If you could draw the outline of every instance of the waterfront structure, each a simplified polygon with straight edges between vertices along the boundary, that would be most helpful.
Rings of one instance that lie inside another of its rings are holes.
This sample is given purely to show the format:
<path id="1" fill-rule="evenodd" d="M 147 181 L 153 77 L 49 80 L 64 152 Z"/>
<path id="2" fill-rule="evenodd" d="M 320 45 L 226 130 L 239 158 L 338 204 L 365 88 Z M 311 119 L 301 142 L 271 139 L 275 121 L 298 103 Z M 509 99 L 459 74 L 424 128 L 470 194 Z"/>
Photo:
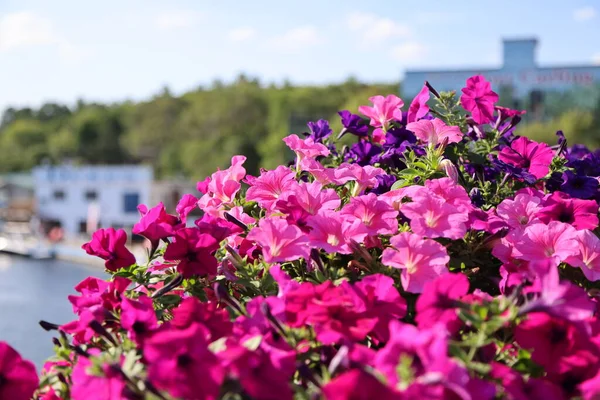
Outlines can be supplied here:
<path id="1" fill-rule="evenodd" d="M 34 180 L 35 196 L 38 217 L 45 222 L 61 228 L 66 238 L 89 234 L 99 227 L 107 227 L 124 228 L 130 232 L 132 226 L 139 220 L 138 203 L 150 204 L 153 175 L 152 167 L 141 165 L 90 165 L 78 166 L 70 164 L 57 165 L 59 166 L 44 165 L 33 168 L 32 175 Z"/>
<path id="2" fill-rule="evenodd" d="M 512 97 L 508 101 L 504 98 L 506 105 L 516 108 L 527 108 L 535 113 L 537 108 L 544 104 L 546 97 L 553 93 L 562 93 L 573 90 L 585 90 L 594 95 L 582 97 L 590 103 L 583 106 L 593 107 L 597 101 L 598 89 L 600 82 L 600 65 L 546 66 L 538 66 L 536 60 L 536 49 L 539 42 L 534 38 L 503 39 L 503 65 L 498 68 L 471 68 L 452 70 L 407 70 L 402 85 L 402 95 L 409 99 L 418 93 L 425 81 L 429 81 L 438 91 L 450 91 L 464 86 L 467 79 L 471 76 L 480 74 L 485 76 L 502 98 L 508 96 Z"/>

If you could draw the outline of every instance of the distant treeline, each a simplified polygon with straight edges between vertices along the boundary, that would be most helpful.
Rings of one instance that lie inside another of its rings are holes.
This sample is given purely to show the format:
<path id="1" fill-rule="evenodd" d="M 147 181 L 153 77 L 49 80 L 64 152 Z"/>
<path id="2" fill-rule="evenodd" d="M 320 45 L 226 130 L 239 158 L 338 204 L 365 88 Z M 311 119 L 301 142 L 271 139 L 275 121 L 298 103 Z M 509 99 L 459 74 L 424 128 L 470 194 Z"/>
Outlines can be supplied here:
<path id="1" fill-rule="evenodd" d="M 290 133 L 301 133 L 307 130 L 306 122 L 322 118 L 331 119 L 333 128 L 341 128 L 336 112 L 341 109 L 355 109 L 372 95 L 398 93 L 398 83 L 382 84 L 366 84 L 350 79 L 340 84 L 321 86 L 294 86 L 290 84 L 263 86 L 256 80 L 241 76 L 231 84 L 214 83 L 208 88 L 200 88 L 178 97 L 173 95 L 167 90 L 147 101 L 139 103 L 128 102 L 111 105 L 78 103 L 74 108 L 52 103 L 45 104 L 40 108 L 6 109 L 0 124 L 0 172 L 24 171 L 43 162 L 58 163 L 68 160 L 77 163 L 106 164 L 131 163 L 147 163 L 154 167 L 156 175 L 161 177 L 180 176 L 199 179 L 215 171 L 217 167 L 227 167 L 232 155 L 243 154 L 249 157 L 246 166 L 250 172 L 256 173 L 259 167 L 273 167 L 293 157 L 287 152 L 281 139 Z"/>
<path id="2" fill-rule="evenodd" d="M 167 90 L 147 101 L 139 103 L 127 102 L 109 105 L 79 102 L 73 108 L 49 102 L 38 109 L 25 108 L 19 109 L 10 108 L 5 111 L 0 122 L 0 172 L 25 171 L 43 162 L 58 163 L 68 160 L 76 163 L 97 164 L 146 163 L 152 165 L 158 177 L 179 176 L 199 180 L 219 168 L 227 167 L 232 154 L 245 154 L 248 158 L 246 166 L 250 173 L 256 173 L 259 167 L 271 168 L 293 158 L 280 139 L 291 133 L 301 133 L 307 130 L 306 122 L 322 119 L 329 119 L 335 132 L 341 128 L 337 110 L 348 109 L 355 113 L 359 105 L 368 103 L 368 97 L 378 94 L 398 94 L 400 83 L 366 84 L 351 78 L 340 84 L 321 86 L 295 86 L 291 84 L 264 86 L 257 80 L 240 76 L 235 82 L 228 84 L 217 82 L 206 88 L 200 88 L 180 96 L 174 96 Z M 525 124 L 519 133 L 529 135 L 538 140 L 554 141 L 554 131 L 563 129 L 572 142 L 582 142 L 595 147 L 600 144 L 600 105 L 594 110 L 582 110 L 565 96 L 563 104 L 553 105 L 557 117 L 546 122 Z"/>

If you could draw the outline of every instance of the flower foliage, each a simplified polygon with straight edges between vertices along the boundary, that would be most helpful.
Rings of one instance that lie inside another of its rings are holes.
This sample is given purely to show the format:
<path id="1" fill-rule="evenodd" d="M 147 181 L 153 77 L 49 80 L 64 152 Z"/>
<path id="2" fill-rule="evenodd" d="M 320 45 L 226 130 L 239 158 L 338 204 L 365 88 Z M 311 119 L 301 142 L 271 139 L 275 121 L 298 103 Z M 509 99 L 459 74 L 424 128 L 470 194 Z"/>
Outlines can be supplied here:
<path id="1" fill-rule="evenodd" d="M 133 232 L 146 237 L 151 245 L 147 262 L 135 263 L 125 246 L 124 231 L 100 230 L 83 249 L 105 260 L 109 279 L 88 278 L 75 288 L 79 294 L 70 298 L 76 318 L 59 326 L 43 322 L 46 329 L 57 328 L 56 355 L 46 364 L 35 396 L 45 399 L 393 399 L 598 398 L 600 394 L 600 323 L 596 313 L 600 274 L 600 240 L 598 236 L 599 154 L 580 147 L 568 148 L 560 135 L 556 146 L 516 136 L 522 112 L 497 106 L 498 97 L 483 76 L 470 77 L 459 99 L 454 92 L 440 94 L 427 83 L 403 113 L 404 101 L 393 95 L 373 97 L 356 111 L 341 110 L 342 132 L 334 136 L 327 121 L 311 122 L 305 138 L 292 134 L 283 140 L 296 155 L 289 165 L 247 176 L 243 156 L 233 156 L 231 166 L 198 183 L 199 193 L 185 195 L 172 215 L 160 204 L 152 208 L 140 206 L 141 217 Z M 6 348 L 0 347 L 0 391 L 17 400 L 28 398 L 33 391 L 30 365 Z M 356 143 L 342 147 L 337 140 L 348 133 Z"/>

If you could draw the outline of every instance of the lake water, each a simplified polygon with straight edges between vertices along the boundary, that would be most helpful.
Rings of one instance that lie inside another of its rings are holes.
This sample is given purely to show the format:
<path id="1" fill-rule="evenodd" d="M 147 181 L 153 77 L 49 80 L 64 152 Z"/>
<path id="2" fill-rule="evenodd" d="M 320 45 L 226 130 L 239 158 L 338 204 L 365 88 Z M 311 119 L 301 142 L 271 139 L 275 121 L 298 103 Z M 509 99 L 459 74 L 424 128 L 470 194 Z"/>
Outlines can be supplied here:
<path id="1" fill-rule="evenodd" d="M 58 260 L 34 260 L 16 256 L 0 254 L 0 340 L 8 342 L 12 346 L 26 358 L 34 362 L 39 371 L 45 359 L 53 353 L 52 338 L 57 332 L 46 332 L 39 326 L 38 321 L 42 319 L 53 323 L 62 324 L 75 319 L 71 306 L 67 299 L 67 295 L 76 293 L 72 287 L 90 275 L 101 277 L 106 276 L 101 268 L 84 266 Z"/>

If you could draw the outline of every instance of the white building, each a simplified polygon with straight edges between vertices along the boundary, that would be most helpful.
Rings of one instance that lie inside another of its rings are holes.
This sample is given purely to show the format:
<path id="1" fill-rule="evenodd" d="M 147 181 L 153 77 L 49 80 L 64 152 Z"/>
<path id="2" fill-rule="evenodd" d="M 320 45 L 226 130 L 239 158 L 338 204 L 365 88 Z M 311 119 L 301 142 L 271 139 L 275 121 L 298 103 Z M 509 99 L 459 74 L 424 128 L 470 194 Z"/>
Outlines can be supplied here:
<path id="1" fill-rule="evenodd" d="M 139 221 L 138 204 L 150 204 L 153 176 L 152 167 L 137 165 L 100 166 L 78 166 L 66 164 L 58 166 L 45 165 L 34 168 L 33 172 L 35 195 L 39 217 L 46 221 L 52 221 L 63 228 L 66 238 L 88 233 L 100 227 L 130 228 Z"/>
<path id="2" fill-rule="evenodd" d="M 513 101 L 512 108 L 523 108 L 523 99 L 529 98 L 528 102 L 534 107 L 539 103 L 544 103 L 544 97 L 549 94 L 575 90 L 583 90 L 593 94 L 600 82 L 600 66 L 591 64 L 552 66 L 539 66 L 536 60 L 536 50 L 539 42 L 534 38 L 503 39 L 503 64 L 496 68 L 473 68 L 450 70 L 412 70 L 406 71 L 402 87 L 402 94 L 409 99 L 418 93 L 425 81 L 429 81 L 438 91 L 444 91 L 457 90 L 460 96 L 460 88 L 464 87 L 467 78 L 479 74 L 483 75 L 489 80 L 496 92 L 504 90 L 510 93 Z M 593 106 L 596 100 L 593 95 L 583 96 L 583 101 L 588 100 L 587 106 Z"/>

